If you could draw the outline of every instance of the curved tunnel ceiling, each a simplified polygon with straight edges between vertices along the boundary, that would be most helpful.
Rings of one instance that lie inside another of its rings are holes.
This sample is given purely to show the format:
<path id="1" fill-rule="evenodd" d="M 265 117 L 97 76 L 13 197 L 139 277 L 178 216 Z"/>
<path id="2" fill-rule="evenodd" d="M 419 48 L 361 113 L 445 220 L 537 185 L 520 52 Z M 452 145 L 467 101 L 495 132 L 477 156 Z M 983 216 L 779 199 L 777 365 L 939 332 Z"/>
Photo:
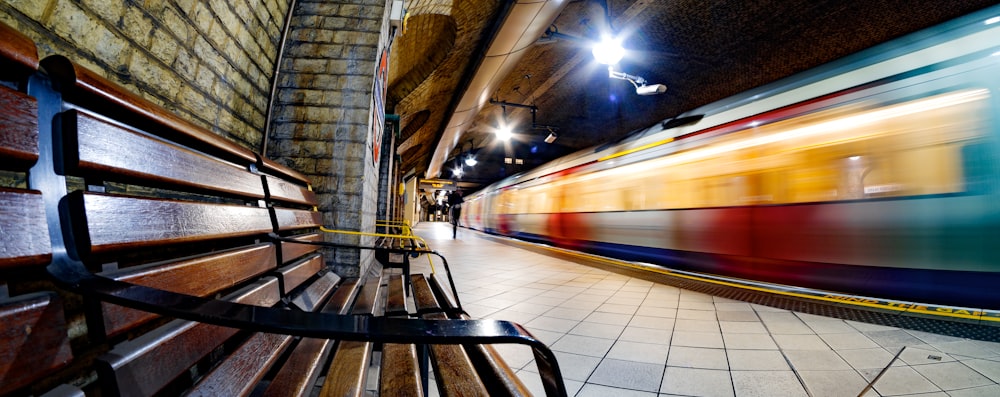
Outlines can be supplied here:
<path id="1" fill-rule="evenodd" d="M 454 46 L 458 29 L 455 19 L 451 15 L 439 14 L 418 14 L 409 18 L 407 22 L 408 28 L 421 31 L 422 35 L 404 35 L 400 37 L 395 49 L 396 53 L 391 59 L 392 66 L 390 70 L 394 71 L 388 83 L 387 101 L 391 103 L 398 103 L 420 85 L 445 59 Z M 420 60 L 417 62 L 405 63 L 400 60 Z"/>
<path id="2" fill-rule="evenodd" d="M 521 59 L 526 49 L 534 43 L 559 15 L 569 0 L 552 0 L 542 1 L 520 0 L 515 3 L 490 45 L 483 60 L 461 98 L 454 112 L 450 115 L 432 156 L 426 172 L 426 177 L 436 177 L 440 175 L 443 164 L 452 150 L 460 142 L 462 135 L 471 125 L 472 121 L 487 102 L 493 92 Z"/>

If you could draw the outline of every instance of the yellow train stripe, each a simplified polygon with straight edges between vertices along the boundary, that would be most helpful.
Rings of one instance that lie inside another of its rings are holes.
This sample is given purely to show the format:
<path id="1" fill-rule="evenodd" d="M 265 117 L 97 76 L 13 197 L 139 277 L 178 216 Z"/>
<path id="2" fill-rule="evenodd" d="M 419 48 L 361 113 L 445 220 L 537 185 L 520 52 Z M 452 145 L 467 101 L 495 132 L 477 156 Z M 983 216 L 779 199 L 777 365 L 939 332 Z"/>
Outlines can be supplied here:
<path id="1" fill-rule="evenodd" d="M 597 160 L 598 162 L 612 159 L 658 146 L 669 143 L 674 141 L 674 138 L 669 138 L 667 139 L 647 144 L 636 148 L 630 149 L 602 157 Z"/>

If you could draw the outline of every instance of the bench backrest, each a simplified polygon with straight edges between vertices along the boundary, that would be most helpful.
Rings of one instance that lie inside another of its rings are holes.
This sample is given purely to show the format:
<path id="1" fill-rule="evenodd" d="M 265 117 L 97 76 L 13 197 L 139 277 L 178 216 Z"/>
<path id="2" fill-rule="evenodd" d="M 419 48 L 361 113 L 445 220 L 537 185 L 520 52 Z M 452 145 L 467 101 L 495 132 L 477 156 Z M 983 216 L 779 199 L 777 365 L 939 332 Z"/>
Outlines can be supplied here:
<path id="1" fill-rule="evenodd" d="M 174 118 L 171 114 L 59 56 L 46 58 L 42 63 L 61 91 L 64 103 L 54 128 L 62 158 L 56 161 L 69 186 L 62 216 L 71 226 L 66 248 L 93 271 L 117 280 L 185 294 L 206 297 L 233 291 L 271 271 L 281 281 L 273 285 L 281 289 L 274 296 L 282 297 L 317 273 L 324 264 L 315 247 L 291 245 L 280 250 L 278 244 L 267 241 L 267 233 L 316 229 L 320 224 L 314 195 L 298 174 L 270 162 L 265 168 L 254 153 L 220 141 L 214 134 Z M 93 329 L 113 336 L 135 327 L 156 316 L 104 303 L 102 327 Z M 262 299 L 261 304 L 276 303 Z"/>
<path id="2" fill-rule="evenodd" d="M 270 232 L 309 241 L 322 239 L 315 231 L 321 225 L 316 200 L 305 177 L 270 160 L 266 160 L 176 116 L 57 55 L 41 62 L 61 96 L 62 105 L 53 125 L 56 172 L 65 178 L 67 194 L 59 208 L 68 255 L 102 277 L 171 292 L 262 307 L 290 307 L 307 312 L 319 309 L 341 279 L 325 270 L 325 261 L 316 246 L 270 241 Z M 96 361 L 103 392 L 112 395 L 147 395 L 191 387 L 191 372 L 202 366 L 212 367 L 213 353 L 235 343 L 256 343 L 269 348 L 246 355 L 255 358 L 279 354 L 293 339 L 288 335 L 240 334 L 237 329 L 182 320 L 171 320 L 149 312 L 121 306 L 84 295 L 92 309 L 86 314 L 90 338 L 110 341 L 114 347 Z M 267 371 L 266 365 L 254 371 L 247 368 L 214 377 L 222 386 L 243 387 Z M 228 367 L 239 361 L 226 360 Z"/>

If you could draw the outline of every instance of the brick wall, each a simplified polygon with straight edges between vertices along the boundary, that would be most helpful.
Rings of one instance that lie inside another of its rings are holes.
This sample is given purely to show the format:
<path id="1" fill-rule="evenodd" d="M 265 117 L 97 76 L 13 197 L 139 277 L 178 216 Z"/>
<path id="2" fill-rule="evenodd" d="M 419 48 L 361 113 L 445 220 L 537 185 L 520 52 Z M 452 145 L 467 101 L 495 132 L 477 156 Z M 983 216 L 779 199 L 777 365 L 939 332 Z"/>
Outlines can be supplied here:
<path id="1" fill-rule="evenodd" d="M 218 134 L 225 136 L 252 150 L 257 150 L 262 141 L 267 103 L 280 34 L 290 0 L 231 0 L 227 1 L 191 0 L 128 1 L 122 0 L 7 0 L 0 3 L 0 20 L 31 37 L 37 43 L 40 57 L 60 54 Z"/>
<path id="2" fill-rule="evenodd" d="M 281 33 L 291 0 L 170 0 L 148 1 L 110 0 L 6 0 L 0 3 L 0 19 L 36 41 L 41 58 L 58 53 L 199 125 L 256 152 L 266 151 L 265 155 L 310 176 L 319 195 L 325 224 L 341 229 L 373 231 L 378 199 L 378 159 L 373 159 L 372 119 L 372 87 L 380 49 L 388 46 L 387 0 L 298 1 L 285 52 L 270 137 L 265 144 L 265 119 Z M 354 275 L 371 263 L 372 253 L 339 251 L 333 256 L 338 273 Z M 354 238 L 342 242 L 372 243 Z"/>

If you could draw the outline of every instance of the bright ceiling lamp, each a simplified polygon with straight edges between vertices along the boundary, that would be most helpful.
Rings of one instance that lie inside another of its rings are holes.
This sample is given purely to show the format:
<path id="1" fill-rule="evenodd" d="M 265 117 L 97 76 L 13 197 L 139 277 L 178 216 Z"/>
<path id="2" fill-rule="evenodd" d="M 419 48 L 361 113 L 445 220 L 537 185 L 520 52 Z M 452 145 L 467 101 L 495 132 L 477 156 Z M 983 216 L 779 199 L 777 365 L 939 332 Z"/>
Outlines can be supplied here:
<path id="1" fill-rule="evenodd" d="M 508 125 L 502 125 L 496 132 L 496 137 L 503 141 L 509 141 L 513 135 L 511 127 Z"/>
<path id="2" fill-rule="evenodd" d="M 592 52 L 596 60 L 600 63 L 610 65 L 615 65 L 625 56 L 625 51 L 621 44 L 621 40 L 604 35 L 601 42 L 595 44 L 592 49 Z"/>
<path id="3" fill-rule="evenodd" d="M 466 165 L 471 167 L 475 166 L 478 162 L 473 155 L 470 154 L 464 161 Z"/>
<path id="4" fill-rule="evenodd" d="M 608 65 L 609 77 L 615 79 L 626 80 L 633 84 L 638 95 L 654 95 L 666 92 L 666 86 L 662 84 L 647 85 L 647 81 L 642 77 L 622 72 L 614 71 L 615 67 L 625 54 L 625 51 L 621 44 L 621 39 L 613 38 L 608 35 L 604 35 L 602 41 L 593 46 L 592 52 L 597 62 Z"/>

